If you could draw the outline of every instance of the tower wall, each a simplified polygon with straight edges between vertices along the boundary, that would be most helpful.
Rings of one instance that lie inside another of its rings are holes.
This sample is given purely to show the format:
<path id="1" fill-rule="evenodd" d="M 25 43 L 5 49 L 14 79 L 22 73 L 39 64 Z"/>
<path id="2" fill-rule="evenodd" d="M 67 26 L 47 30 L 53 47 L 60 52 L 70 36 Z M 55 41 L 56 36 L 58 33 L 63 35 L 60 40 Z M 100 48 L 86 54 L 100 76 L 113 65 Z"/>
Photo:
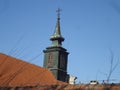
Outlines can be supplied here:
<path id="1" fill-rule="evenodd" d="M 44 50 L 44 55 L 45 53 L 44 58 L 44 67 L 50 70 L 54 76 L 57 80 L 60 80 L 65 82 L 67 79 L 67 64 L 68 60 L 67 62 L 68 58 L 68 52 L 66 52 L 66 49 L 59 47 L 54 47 L 50 48 L 51 47 L 45 49 L 47 50 Z"/>

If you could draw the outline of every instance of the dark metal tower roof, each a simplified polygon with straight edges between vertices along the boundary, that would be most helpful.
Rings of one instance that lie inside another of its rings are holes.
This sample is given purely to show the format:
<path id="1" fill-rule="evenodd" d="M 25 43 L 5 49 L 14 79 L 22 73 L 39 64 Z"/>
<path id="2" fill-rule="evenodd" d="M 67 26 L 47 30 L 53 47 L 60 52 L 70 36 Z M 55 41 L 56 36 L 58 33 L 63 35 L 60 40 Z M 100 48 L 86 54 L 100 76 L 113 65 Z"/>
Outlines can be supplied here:
<path id="1" fill-rule="evenodd" d="M 61 11 L 58 7 L 57 13 L 57 17 L 58 15 L 57 20 L 55 30 L 53 34 L 50 38 L 51 41 L 57 40 L 60 41 L 64 41 L 64 39 L 61 34 L 60 27 L 60 11 Z"/>

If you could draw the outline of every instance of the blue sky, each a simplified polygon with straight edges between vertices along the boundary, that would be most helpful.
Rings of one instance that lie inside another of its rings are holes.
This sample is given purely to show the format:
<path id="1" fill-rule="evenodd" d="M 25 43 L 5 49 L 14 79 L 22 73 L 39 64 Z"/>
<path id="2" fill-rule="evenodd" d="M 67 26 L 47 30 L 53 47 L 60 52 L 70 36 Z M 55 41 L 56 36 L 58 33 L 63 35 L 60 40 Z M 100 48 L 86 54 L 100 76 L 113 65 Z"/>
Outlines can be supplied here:
<path id="1" fill-rule="evenodd" d="M 0 39 L 1 43 L 0 44 L 0 52 L 7 54 L 34 64 L 41 66 L 43 66 L 43 59 L 44 57 L 43 50 L 47 47 L 51 45 L 49 38 L 53 34 L 55 27 L 57 15 L 56 17 L 56 11 L 59 6 L 62 10 L 61 15 L 61 30 L 62 34 L 65 39 L 63 43 L 63 47 L 67 49 L 69 53 L 68 68 L 68 73 L 78 77 L 77 82 L 81 81 L 82 82 L 89 82 L 89 80 L 97 80 L 101 81 L 106 79 L 109 72 L 110 66 L 110 61 L 111 57 L 110 50 L 114 53 L 114 65 L 120 57 L 120 0 L 0 0 Z M 110 78 L 120 82 L 120 59 L 118 65 Z"/>

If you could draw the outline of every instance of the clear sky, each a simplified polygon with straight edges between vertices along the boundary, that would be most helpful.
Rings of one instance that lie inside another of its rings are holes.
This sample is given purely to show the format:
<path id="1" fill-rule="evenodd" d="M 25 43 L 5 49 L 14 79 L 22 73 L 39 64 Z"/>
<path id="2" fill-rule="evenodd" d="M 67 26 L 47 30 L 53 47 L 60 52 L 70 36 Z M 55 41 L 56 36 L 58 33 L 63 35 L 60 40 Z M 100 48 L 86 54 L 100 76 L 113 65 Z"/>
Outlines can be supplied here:
<path id="1" fill-rule="evenodd" d="M 108 76 L 110 65 L 111 55 L 110 51 L 113 51 L 114 61 L 113 65 L 115 65 L 120 57 L 120 0 L 0 0 L 0 52 L 7 54 L 34 64 L 41 66 L 43 66 L 43 60 L 44 56 L 43 51 L 45 48 L 51 45 L 50 36 L 53 34 L 55 27 L 57 15 L 56 17 L 56 11 L 59 6 L 62 10 L 61 15 L 61 28 L 62 36 L 66 39 L 63 43 L 63 47 L 67 49 L 69 53 L 68 68 L 68 74 L 79 77 L 76 82 L 80 81 L 85 83 L 91 80 L 100 80 L 98 81 L 105 80 Z M 116 68 L 112 74 L 111 79 L 120 82 L 120 59 Z"/>

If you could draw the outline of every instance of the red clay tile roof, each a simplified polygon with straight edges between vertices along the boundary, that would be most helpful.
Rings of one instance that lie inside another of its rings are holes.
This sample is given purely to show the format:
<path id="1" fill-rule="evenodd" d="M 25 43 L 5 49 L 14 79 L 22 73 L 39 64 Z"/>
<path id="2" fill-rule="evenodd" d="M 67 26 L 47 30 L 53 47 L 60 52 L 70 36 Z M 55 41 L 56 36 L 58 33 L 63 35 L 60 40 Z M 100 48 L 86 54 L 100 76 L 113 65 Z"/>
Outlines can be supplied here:
<path id="1" fill-rule="evenodd" d="M 29 86 L 44 85 L 48 85 L 61 84 L 65 84 L 65 83 L 58 81 L 54 78 L 50 71 L 44 68 L 37 66 L 33 64 L 28 63 L 24 61 L 17 59 L 7 55 L 3 54 L 0 53 L 0 86 L 3 87 L 7 86 L 11 87 L 22 86 Z"/>
<path id="2" fill-rule="evenodd" d="M 76 85 L 70 85 L 63 82 L 57 81 L 53 76 L 50 71 L 44 68 L 26 62 L 12 57 L 7 55 L 3 54 L 0 53 L 0 90 L 18 90 L 64 90 L 78 90 L 76 89 L 83 90 L 89 90 L 87 89 L 94 90 L 120 90 L 120 84 L 110 85 L 103 84 L 93 85 L 86 84 Z"/>

